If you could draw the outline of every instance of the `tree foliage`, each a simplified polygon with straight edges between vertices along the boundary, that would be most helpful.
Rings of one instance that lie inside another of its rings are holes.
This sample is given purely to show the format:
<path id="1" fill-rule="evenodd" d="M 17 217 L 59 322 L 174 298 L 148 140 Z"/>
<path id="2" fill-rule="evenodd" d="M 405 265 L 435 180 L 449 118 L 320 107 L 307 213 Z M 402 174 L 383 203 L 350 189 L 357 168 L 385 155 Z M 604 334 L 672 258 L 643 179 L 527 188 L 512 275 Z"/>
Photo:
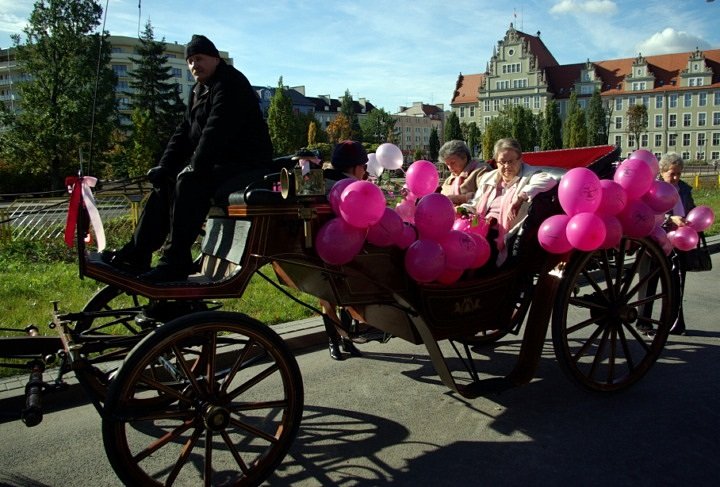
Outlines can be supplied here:
<path id="1" fill-rule="evenodd" d="M 568 111 L 563 128 L 563 147 L 568 148 L 583 147 L 587 145 L 587 128 L 585 114 L 578 102 L 576 92 L 572 91 L 568 106 Z"/>
<path id="2" fill-rule="evenodd" d="M 482 149 L 483 158 L 487 160 L 493 158 L 494 156 L 492 152 L 495 142 L 500 139 L 512 136 L 512 126 L 510 118 L 502 115 L 492 118 L 488 124 L 486 125 L 482 140 L 483 140 Z"/>
<path id="3" fill-rule="evenodd" d="M 278 82 L 278 86 L 271 99 L 268 114 L 268 127 L 275 154 L 276 156 L 289 154 L 293 152 L 297 149 L 297 141 L 293 135 L 296 124 L 292 106 L 292 101 L 285 91 L 283 84 L 283 79 L 281 75 Z"/>
<path id="4" fill-rule="evenodd" d="M 482 143 L 482 135 L 477 123 L 473 121 L 467 124 L 462 124 L 464 129 L 463 131 L 465 140 L 473 156 L 476 156 L 481 149 Z"/>
<path id="5" fill-rule="evenodd" d="M 151 23 L 148 21 L 140 38 L 140 44 L 137 50 L 138 57 L 129 57 L 136 67 L 129 73 L 131 90 L 128 94 L 130 101 L 130 106 L 135 110 L 140 109 L 146 112 L 141 116 L 149 118 L 148 123 L 144 126 L 149 127 L 155 132 L 144 134 L 137 134 L 137 139 L 148 140 L 153 137 L 157 140 L 152 143 L 154 150 L 149 155 L 148 168 L 155 164 L 162 154 L 163 150 L 178 124 L 182 119 L 185 107 L 180 95 L 179 86 L 172 81 L 173 76 L 170 67 L 167 63 L 168 56 L 164 54 L 165 48 L 164 40 L 156 41 Z M 140 130 L 138 126 L 134 125 L 134 132 Z"/>
<path id="6" fill-rule="evenodd" d="M 341 99 L 340 113 L 344 115 L 350 123 L 351 131 L 349 138 L 350 139 L 362 142 L 364 134 L 360 125 L 358 117 L 355 111 L 354 101 L 348 89 L 346 90 L 344 95 Z"/>
<path id="7" fill-rule="evenodd" d="M 326 130 L 330 144 L 334 144 L 344 140 L 349 140 L 352 136 L 352 131 L 349 119 L 344 114 L 340 113 L 328 124 L 328 126 Z"/>
<path id="8" fill-rule="evenodd" d="M 563 141 L 562 138 L 562 123 L 559 114 L 558 106 L 556 100 L 549 100 L 546 105 L 541 125 L 540 144 L 541 150 L 550 150 L 562 148 Z"/>
<path id="9" fill-rule="evenodd" d="M 78 173 L 80 152 L 86 163 L 93 163 L 94 155 L 106 149 L 116 119 L 114 89 L 115 78 L 109 66 L 111 48 L 102 35 L 92 33 L 100 23 L 102 8 L 93 0 L 42 0 L 36 2 L 24 32 L 24 41 L 19 34 L 14 36 L 18 65 L 25 78 L 17 86 L 22 102 L 22 111 L 3 115 L 0 149 L 3 157 L 17 174 L 23 174 L 44 189 L 56 189 L 64 186 L 64 176 Z M 85 172 L 94 172 L 95 167 L 84 167 Z"/>
<path id="10" fill-rule="evenodd" d="M 455 112 L 451 111 L 448 115 L 445 122 L 444 135 L 444 141 L 457 140 L 463 140 L 463 136 L 458 116 Z"/>
<path id="11" fill-rule="evenodd" d="M 627 132 L 633 136 L 637 150 L 640 148 L 640 140 L 641 134 L 647 130 L 648 118 L 647 107 L 642 104 L 637 104 L 628 108 L 626 115 L 627 117 Z"/>
<path id="12" fill-rule="evenodd" d="M 438 160 L 440 144 L 437 128 L 432 126 L 429 138 L 429 154 L 430 160 L 434 162 Z"/>
<path id="13" fill-rule="evenodd" d="M 608 143 L 608 135 L 606 121 L 606 111 L 603 105 L 599 90 L 595 90 L 590 100 L 587 113 L 587 123 L 588 145 L 603 145 Z"/>
<path id="14" fill-rule="evenodd" d="M 395 132 L 396 119 L 386 112 L 383 108 L 377 109 L 377 108 L 370 111 L 360 122 L 363 135 L 363 140 L 370 143 L 381 144 L 389 141 L 390 137 Z"/>

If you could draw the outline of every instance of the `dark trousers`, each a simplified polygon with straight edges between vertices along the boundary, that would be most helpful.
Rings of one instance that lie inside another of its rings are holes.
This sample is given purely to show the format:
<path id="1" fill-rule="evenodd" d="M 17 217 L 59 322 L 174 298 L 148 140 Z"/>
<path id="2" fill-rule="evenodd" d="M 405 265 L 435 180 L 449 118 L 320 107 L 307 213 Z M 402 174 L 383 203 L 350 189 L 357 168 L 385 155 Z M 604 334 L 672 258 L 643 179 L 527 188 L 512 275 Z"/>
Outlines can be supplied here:
<path id="1" fill-rule="evenodd" d="M 192 264 L 191 247 L 199 235 L 211 204 L 215 201 L 219 204 L 226 204 L 228 195 L 234 191 L 243 189 L 250 183 L 263 177 L 265 170 L 253 170 L 238 174 L 220 170 L 205 174 L 192 171 L 182 171 L 175 180 L 153 190 L 146 203 L 131 241 L 124 249 L 131 251 L 141 259 L 149 259 L 152 253 L 162 247 L 164 252 L 160 262 L 189 270 Z"/>

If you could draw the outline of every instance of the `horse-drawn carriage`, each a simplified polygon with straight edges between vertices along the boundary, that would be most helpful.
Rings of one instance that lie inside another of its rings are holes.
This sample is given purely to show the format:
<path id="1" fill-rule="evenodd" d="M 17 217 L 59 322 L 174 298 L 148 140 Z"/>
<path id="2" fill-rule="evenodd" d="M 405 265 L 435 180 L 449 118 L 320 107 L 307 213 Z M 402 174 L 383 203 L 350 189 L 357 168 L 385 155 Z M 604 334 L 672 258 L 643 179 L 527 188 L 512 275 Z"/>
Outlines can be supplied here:
<path id="1" fill-rule="evenodd" d="M 158 284 L 144 281 L 104 264 L 99 255 L 84 248 L 87 220 L 80 211 L 77 240 L 81 275 L 106 284 L 79 312 L 55 312 L 52 325 L 59 337 L 27 336 L 0 339 L 0 357 L 25 359 L 31 370 L 23 419 L 30 427 L 42 419 L 43 372 L 49 356 L 58 358 L 58 380 L 72 370 L 101 415 L 105 450 L 118 477 L 128 485 L 214 484 L 255 486 L 271 475 L 286 454 L 298 432 L 303 414 L 303 382 L 294 354 L 272 329 L 243 314 L 219 311 L 223 298 L 241 298 L 252 276 L 271 268 L 282 284 L 349 309 L 364 322 L 394 337 L 425 346 L 441 381 L 454 392 L 468 398 L 527 383 L 534 377 L 550 322 L 555 355 L 563 370 L 578 384 L 593 391 L 620 391 L 640 379 L 660 356 L 679 305 L 678 280 L 659 244 L 648 238 L 624 238 L 615 249 L 557 255 L 545 252 L 537 243 L 536 231 L 543 218 L 559 210 L 554 193 L 535 199 L 528 218 L 513 247 L 512 265 L 449 285 L 416 283 L 404 272 L 402 249 L 368 246 L 348 264 L 337 266 L 322 262 L 313 246 L 313 237 L 333 213 L 325 198 L 283 198 L 271 189 L 273 182 L 232 194 L 227 205 L 209 215 L 197 273 L 182 282 Z M 522 330 L 522 342 L 516 365 L 504 376 L 481 380 L 472 350 Z M 524 155 L 527 162 L 568 167 L 588 166 L 604 178 L 612 173 L 617 151 L 604 147 Z M 448 342 L 460 360 L 449 360 L 439 342 Z"/>

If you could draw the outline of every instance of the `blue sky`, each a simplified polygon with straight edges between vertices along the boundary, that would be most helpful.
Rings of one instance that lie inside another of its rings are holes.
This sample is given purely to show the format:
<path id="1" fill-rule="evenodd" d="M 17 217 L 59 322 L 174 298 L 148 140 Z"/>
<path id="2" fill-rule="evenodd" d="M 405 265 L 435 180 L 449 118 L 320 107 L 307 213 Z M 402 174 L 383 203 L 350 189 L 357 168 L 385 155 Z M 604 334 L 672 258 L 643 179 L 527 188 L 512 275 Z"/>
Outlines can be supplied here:
<path id="1" fill-rule="evenodd" d="M 137 0 L 109 0 L 106 25 L 111 34 L 137 36 L 140 10 L 140 25 L 151 20 L 157 38 L 185 44 L 193 33 L 203 33 L 213 40 L 219 49 L 229 51 L 236 65 L 255 85 L 276 86 L 281 75 L 286 86 L 305 85 L 307 96 L 329 95 L 338 99 L 348 89 L 355 100 L 362 97 L 392 113 L 417 101 L 434 104 L 443 103 L 448 108 L 458 73 L 470 74 L 483 72 L 496 44 L 504 35 L 511 21 L 519 29 L 532 34 L 540 30 L 542 39 L 561 64 L 645 55 L 720 47 L 720 1 L 689 0 L 531 0 L 500 2 L 493 0 L 368 0 L 364 1 L 320 0 L 216 0 L 140 0 L 140 9 Z M 9 47 L 11 33 L 20 33 L 35 3 L 30 0 L 0 0 L 0 47 Z"/>

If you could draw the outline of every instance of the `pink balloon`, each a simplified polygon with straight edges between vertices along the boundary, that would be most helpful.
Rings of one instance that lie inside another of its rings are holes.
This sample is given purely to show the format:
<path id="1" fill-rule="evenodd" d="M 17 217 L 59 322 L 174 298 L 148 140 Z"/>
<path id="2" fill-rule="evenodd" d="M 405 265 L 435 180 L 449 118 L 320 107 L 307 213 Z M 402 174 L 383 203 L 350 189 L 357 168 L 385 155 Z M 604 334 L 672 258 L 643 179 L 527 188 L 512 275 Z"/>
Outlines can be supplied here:
<path id="1" fill-rule="evenodd" d="M 455 283 L 462 275 L 464 271 L 461 269 L 445 269 L 441 275 L 435 280 L 440 284 L 449 285 Z"/>
<path id="2" fill-rule="evenodd" d="M 647 192 L 641 198 L 647 205 L 657 213 L 665 213 L 674 207 L 677 203 L 679 199 L 679 194 L 676 188 L 671 184 L 664 181 L 654 180 Z"/>
<path id="3" fill-rule="evenodd" d="M 698 243 L 699 237 L 696 230 L 689 226 L 678 227 L 678 228 L 667 235 L 673 246 L 679 250 L 684 251 L 688 251 L 696 247 Z"/>
<path id="4" fill-rule="evenodd" d="M 477 248 L 475 241 L 469 234 L 456 230 L 450 230 L 439 242 L 445 251 L 446 261 L 446 269 L 465 270 L 474 261 Z"/>
<path id="5" fill-rule="evenodd" d="M 431 193 L 435 192 L 438 186 L 439 176 L 436 166 L 432 162 L 425 160 L 418 160 L 411 164 L 406 173 L 406 183 L 409 190 L 415 195 L 421 197 Z"/>
<path id="6" fill-rule="evenodd" d="M 405 249 L 409 247 L 417 238 L 417 233 L 415 229 L 410 223 L 404 222 L 403 225 L 403 230 L 397 237 L 395 241 L 395 245 L 401 249 Z"/>
<path id="7" fill-rule="evenodd" d="M 627 196 L 623 187 L 614 181 L 607 179 L 600 180 L 600 185 L 602 192 L 601 200 L 598 208 L 596 211 L 597 214 L 610 215 L 617 215 L 625 206 L 627 202 Z"/>
<path id="8" fill-rule="evenodd" d="M 686 217 L 689 225 L 698 232 L 705 230 L 713 224 L 714 220 L 714 211 L 709 207 L 704 205 L 700 205 L 689 211 Z"/>
<path id="9" fill-rule="evenodd" d="M 570 251 L 572 247 L 566 236 L 566 228 L 571 216 L 562 214 L 560 215 L 554 215 L 544 220 L 538 232 L 538 240 L 543 249 L 551 253 L 560 254 Z"/>
<path id="10" fill-rule="evenodd" d="M 333 211 L 336 215 L 340 216 L 340 203 L 342 194 L 345 188 L 352 183 L 358 181 L 352 178 L 347 178 L 338 181 L 334 184 L 328 194 L 327 198 L 331 206 Z"/>
<path id="11" fill-rule="evenodd" d="M 315 245 L 318 255 L 324 262 L 334 265 L 340 265 L 348 263 L 359 253 L 363 246 L 365 238 L 365 231 L 352 226 L 339 217 L 330 220 L 323 225 L 318 232 L 315 241 Z"/>
<path id="12" fill-rule="evenodd" d="M 476 233 L 469 233 L 469 236 L 475 240 L 476 246 L 476 252 L 472 261 L 469 266 L 470 269 L 476 269 L 485 265 L 488 261 L 491 255 L 491 250 L 490 245 L 484 236 Z"/>
<path id="13" fill-rule="evenodd" d="M 368 181 L 354 181 L 345 188 L 342 193 L 339 207 L 341 216 L 350 224 L 359 228 L 366 228 L 378 222 L 383 215 L 386 207 L 386 201 L 381 189 Z"/>
<path id="14" fill-rule="evenodd" d="M 367 241 L 375 246 L 385 247 L 393 245 L 398 237 L 403 231 L 403 222 L 400 216 L 392 209 L 386 207 L 382 217 L 376 224 L 372 225 L 368 228 Z"/>
<path id="15" fill-rule="evenodd" d="M 649 166 L 645 161 L 638 159 L 627 159 L 620 164 L 616 170 L 613 180 L 625 189 L 628 199 L 638 199 L 649 189 L 654 179 L 654 176 Z"/>
<path id="16" fill-rule="evenodd" d="M 471 219 L 460 216 L 455 218 L 453 224 L 452 229 L 462 231 L 469 231 L 471 223 Z"/>
<path id="17" fill-rule="evenodd" d="M 622 225 L 618 219 L 618 218 L 612 215 L 600 215 L 605 226 L 606 232 L 605 238 L 600 248 L 605 249 L 616 248 L 620 243 L 623 232 Z"/>
<path id="18" fill-rule="evenodd" d="M 628 159 L 638 159 L 644 161 L 648 166 L 651 170 L 653 178 L 657 176 L 659 172 L 659 163 L 655 155 L 649 151 L 644 149 L 640 149 L 634 151 L 629 157 Z"/>
<path id="19" fill-rule="evenodd" d="M 600 204 L 602 193 L 598 176 L 588 168 L 581 167 L 570 170 L 562 176 L 558 190 L 558 198 L 563 209 L 569 216 L 584 212 L 595 212 Z"/>
<path id="20" fill-rule="evenodd" d="M 592 251 L 598 249 L 604 242 L 606 235 L 606 229 L 602 218 L 593 213 L 587 212 L 578 213 L 571 217 L 566 226 L 566 234 L 568 241 L 573 247 L 583 251 Z"/>
<path id="21" fill-rule="evenodd" d="M 409 200 L 405 199 L 400 203 L 396 206 L 395 210 L 404 222 L 413 223 L 414 225 L 415 217 L 416 207 L 413 200 Z"/>
<path id="22" fill-rule="evenodd" d="M 672 250 L 672 244 L 669 240 L 668 235 L 664 228 L 660 225 L 656 225 L 650 233 L 650 237 L 657 242 L 663 250 L 667 256 Z"/>
<path id="23" fill-rule="evenodd" d="M 438 240 L 451 230 L 455 217 L 455 211 L 454 206 L 448 197 L 439 193 L 433 193 L 422 197 L 417 205 L 415 215 L 415 224 L 421 239 L 431 239 Z"/>
<path id="24" fill-rule="evenodd" d="M 411 278 L 418 282 L 425 283 L 434 281 L 442 274 L 445 269 L 445 254 L 441 245 L 436 241 L 424 239 L 420 239 L 412 243 L 407 249 L 404 260 L 405 268 Z"/>
<path id="25" fill-rule="evenodd" d="M 640 200 L 630 200 L 624 209 L 617 216 L 623 228 L 623 233 L 628 236 L 638 238 L 648 236 L 655 225 L 655 215 L 653 211 L 650 207 Z"/>

